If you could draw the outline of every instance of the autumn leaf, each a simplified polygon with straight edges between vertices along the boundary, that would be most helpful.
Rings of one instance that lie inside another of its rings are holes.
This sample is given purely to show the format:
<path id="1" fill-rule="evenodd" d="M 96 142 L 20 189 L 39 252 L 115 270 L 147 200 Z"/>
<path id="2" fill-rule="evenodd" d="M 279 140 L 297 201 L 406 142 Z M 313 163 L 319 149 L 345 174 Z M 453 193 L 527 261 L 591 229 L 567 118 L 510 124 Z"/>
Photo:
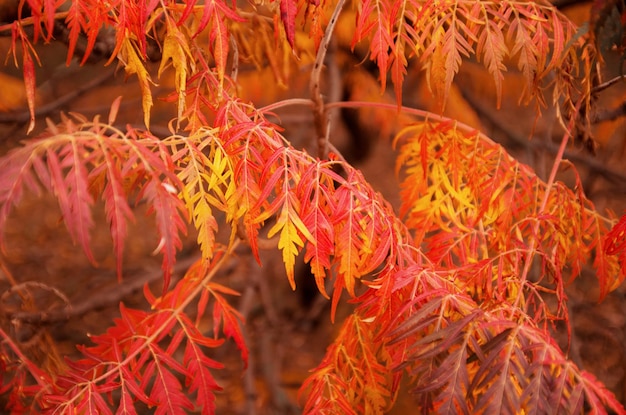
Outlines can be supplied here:
<path id="1" fill-rule="evenodd" d="M 295 21 L 298 10 L 297 4 L 297 0 L 279 0 L 280 4 L 280 15 L 288 42 L 291 47 L 294 48 L 295 36 Z"/>
<path id="2" fill-rule="evenodd" d="M 214 337 L 217 337 L 221 329 L 226 336 L 234 340 L 241 353 L 241 356 L 245 366 L 247 366 L 249 352 L 240 326 L 243 322 L 243 316 L 226 301 L 222 294 L 233 295 L 240 295 L 233 290 L 216 283 L 210 283 L 207 288 L 211 293 L 215 299 L 213 311 Z"/>
<path id="3" fill-rule="evenodd" d="M 185 110 L 185 104 L 187 80 L 189 71 L 194 71 L 194 60 L 188 42 L 188 37 L 176 25 L 169 17 L 167 20 L 167 31 L 164 42 L 161 61 L 158 71 L 159 79 L 171 59 L 175 72 L 175 85 L 178 96 L 178 119 L 182 119 L 183 114 Z"/>
<path id="4" fill-rule="evenodd" d="M 311 165 L 309 169 L 304 173 L 298 188 L 300 194 L 298 198 L 303 201 L 301 217 L 303 225 L 309 230 L 314 243 L 307 241 L 304 261 L 310 264 L 318 289 L 324 297 L 329 298 L 325 286 L 326 271 L 331 269 L 331 257 L 335 249 L 334 243 L 335 237 L 334 227 L 331 221 L 331 216 L 338 208 L 332 194 L 334 187 L 333 180 L 340 182 L 341 178 L 335 174 L 327 163 L 318 162 Z"/>
<path id="5" fill-rule="evenodd" d="M 139 84 L 142 94 L 142 105 L 144 116 L 144 124 L 148 129 L 150 125 L 150 113 L 153 103 L 151 89 L 152 82 L 141 56 L 138 51 L 136 43 L 132 41 L 130 37 L 125 37 L 122 41 L 119 51 L 119 57 L 127 74 L 136 74 L 139 80 Z"/>
<path id="6" fill-rule="evenodd" d="M 22 26 L 16 21 L 12 26 L 12 45 L 11 49 L 15 56 L 16 43 L 19 39 L 21 45 L 22 61 L 22 68 L 27 102 L 30 115 L 30 120 L 27 130 L 27 134 L 33 131 L 35 124 L 36 75 L 35 73 L 34 58 L 38 61 L 38 57 L 33 47 L 24 31 Z"/>
<path id="7" fill-rule="evenodd" d="M 257 219 L 258 223 L 279 212 L 275 223 L 268 232 L 269 238 L 280 232 L 278 246 L 282 251 L 284 264 L 291 287 L 295 290 L 295 283 L 294 272 L 295 258 L 304 244 L 302 237 L 313 243 L 313 237 L 300 218 L 300 203 L 290 188 L 299 182 L 300 178 L 294 175 L 295 171 L 294 167 L 298 161 L 290 156 L 286 148 L 281 151 L 277 151 L 268 161 L 267 166 L 261 177 L 261 181 L 266 183 L 259 199 L 262 203 L 269 198 L 272 191 L 276 192 L 276 197 L 263 213 Z"/>

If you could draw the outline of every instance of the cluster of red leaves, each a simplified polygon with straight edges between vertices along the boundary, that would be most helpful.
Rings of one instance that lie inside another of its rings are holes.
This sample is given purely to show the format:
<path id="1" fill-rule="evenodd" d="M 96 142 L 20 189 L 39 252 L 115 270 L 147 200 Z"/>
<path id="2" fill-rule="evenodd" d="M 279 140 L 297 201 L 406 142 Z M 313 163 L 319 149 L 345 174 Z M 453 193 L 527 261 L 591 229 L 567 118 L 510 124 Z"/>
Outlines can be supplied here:
<path id="1" fill-rule="evenodd" d="M 192 58 L 188 45 L 194 44 L 191 40 L 208 30 L 208 51 L 212 55 L 221 84 L 224 80 L 226 64 L 230 49 L 229 34 L 227 27 L 229 21 L 243 21 L 235 9 L 222 0 L 212 1 L 201 4 L 194 0 L 180 3 L 173 0 L 161 1 L 139 1 L 117 0 L 106 2 L 90 0 L 79 0 L 68 2 L 66 11 L 61 11 L 64 2 L 45 0 L 30 0 L 20 4 L 18 19 L 9 26 L 0 26 L 0 32 L 11 28 L 12 38 L 12 52 L 17 67 L 17 56 L 21 54 L 23 72 L 31 118 L 29 132 L 34 128 L 35 94 L 36 82 L 34 64 L 38 57 L 31 43 L 31 38 L 23 26 L 28 25 L 33 27 L 32 41 L 36 42 L 41 36 L 47 41 L 52 40 L 56 20 L 63 20 L 69 32 L 67 64 L 73 59 L 79 40 L 86 37 L 86 42 L 81 63 L 85 63 L 104 29 L 115 28 L 115 43 L 107 65 L 116 60 L 121 62 L 127 74 L 134 74 L 138 77 L 142 90 L 145 125 L 149 127 L 152 102 L 151 86 L 153 82 L 146 67 L 147 51 L 149 39 L 160 39 L 161 33 L 159 16 L 163 16 L 167 30 L 163 45 L 163 64 L 171 58 L 180 76 L 177 83 L 177 92 L 184 95 L 188 60 Z M 182 30 L 186 25 L 193 26 L 192 31 Z M 16 53 L 19 45 L 20 53 Z"/>
<path id="2" fill-rule="evenodd" d="M 477 137 L 460 135 L 452 125 L 436 125 L 427 124 L 408 127 L 400 135 L 406 134 L 413 138 L 402 146 L 399 162 L 407 170 L 402 193 L 404 202 L 401 209 L 407 226 L 415 232 L 415 244 L 424 246 L 430 260 L 438 269 L 455 270 L 455 281 L 464 281 L 469 292 L 503 301 L 524 287 L 511 287 L 511 283 L 530 286 L 547 282 L 554 286 L 555 293 L 562 295 L 565 283 L 579 276 L 583 266 L 593 259 L 602 297 L 624 280 L 624 269 L 604 252 L 602 239 L 610 227 L 610 221 L 597 213 L 593 204 L 582 194 L 582 185 L 577 175 L 577 193 L 573 192 L 561 182 L 549 187 L 536 176 L 530 168 L 515 161 L 499 146 L 487 144 L 484 136 L 477 147 Z M 528 279 L 523 267 L 534 254 L 540 259 L 542 266 L 540 274 Z M 562 275 L 567 269 L 569 276 Z"/>
<path id="3" fill-rule="evenodd" d="M 185 206 L 177 196 L 181 182 L 172 170 L 172 161 L 166 157 L 162 142 L 150 135 L 138 136 L 135 130 L 125 133 L 98 121 L 90 122 L 82 117 L 76 120 L 67 119 L 59 126 L 51 125 L 48 133 L 36 141 L 16 151 L 2 163 L 3 178 L 0 182 L 0 196 L 2 203 L 0 210 L 0 229 L 3 229 L 12 207 L 19 203 L 25 189 L 36 194 L 41 194 L 42 189 L 53 192 L 57 196 L 65 224 L 72 237 L 80 243 L 88 257 L 93 260 L 93 256 L 89 247 L 89 233 L 93 225 L 91 210 L 97 196 L 102 198 L 113 241 L 117 262 L 118 277 L 122 275 L 122 263 L 128 220 L 133 217 L 128 199 L 131 195 L 148 202 L 154 215 L 161 240 L 157 250 L 163 254 L 164 288 L 168 287 L 170 273 L 176 257 L 176 249 L 181 247 L 179 232 L 186 231 Z"/>
<path id="4" fill-rule="evenodd" d="M 210 280 L 226 257 L 221 251 L 212 263 L 196 262 L 174 288 L 158 299 L 146 287 L 145 294 L 152 307 L 152 311 L 132 310 L 120 304 L 120 316 L 104 334 L 91 336 L 94 346 L 78 346 L 84 357 L 76 361 L 66 360 L 67 370 L 54 375 L 41 370 L 25 356 L 19 354 L 19 348 L 13 343 L 11 350 L 2 349 L 4 369 L 8 379 L 3 379 L 2 392 L 9 396 L 7 409 L 15 413 L 69 413 L 112 414 L 111 407 L 128 414 L 135 414 L 138 401 L 154 410 L 158 414 L 169 414 L 198 409 L 203 413 L 213 413 L 215 409 L 215 392 L 221 390 L 211 371 L 223 368 L 222 364 L 207 356 L 207 351 L 220 346 L 224 343 L 223 335 L 234 340 L 241 351 L 242 361 L 247 362 L 248 352 L 241 330 L 242 317 L 225 299 L 224 294 L 237 295 L 234 291 Z M 213 339 L 198 331 L 198 324 L 212 300 Z M 195 306 L 196 322 L 189 319 L 190 307 Z M 6 359 L 18 352 L 19 358 L 6 364 Z M 3 332 L 4 341 L 11 339 Z"/>
<path id="5" fill-rule="evenodd" d="M 623 215 L 610 231 L 605 235 L 603 243 L 604 251 L 607 255 L 617 255 L 622 268 L 622 269 L 626 269 L 626 215 Z"/>

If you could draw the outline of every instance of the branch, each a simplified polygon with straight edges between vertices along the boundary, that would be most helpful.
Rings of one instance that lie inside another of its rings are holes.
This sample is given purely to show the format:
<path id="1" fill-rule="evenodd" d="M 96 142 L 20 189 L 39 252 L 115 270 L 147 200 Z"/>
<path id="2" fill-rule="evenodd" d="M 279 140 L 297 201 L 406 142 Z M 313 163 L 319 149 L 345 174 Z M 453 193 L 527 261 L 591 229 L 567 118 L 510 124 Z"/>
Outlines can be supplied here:
<path id="1" fill-rule="evenodd" d="M 82 315 L 90 311 L 100 309 L 119 302 L 125 297 L 136 291 L 140 290 L 144 285 L 157 280 L 163 277 L 162 270 L 156 271 L 148 271 L 125 283 L 95 291 L 94 295 L 86 297 L 74 305 L 69 304 L 62 310 L 51 312 L 46 310 L 37 312 L 25 311 L 21 311 L 13 313 L 7 313 L 6 316 L 9 320 L 32 324 L 50 324 L 68 320 L 77 316 Z M 199 259 L 199 255 L 193 255 L 178 261 L 174 267 L 173 274 L 178 274 L 183 273 L 194 263 Z"/>
<path id="2" fill-rule="evenodd" d="M 602 83 L 592 88 L 591 90 L 591 94 L 600 92 L 606 89 L 620 81 L 625 79 L 626 75 L 620 75 L 608 81 Z"/>
<path id="3" fill-rule="evenodd" d="M 558 151 L 558 146 L 551 141 L 541 140 L 531 140 L 514 131 L 506 125 L 487 106 L 479 102 L 469 94 L 463 93 L 463 97 L 481 116 L 485 118 L 498 129 L 507 135 L 512 141 L 521 146 L 537 150 L 544 150 L 554 156 Z M 578 164 L 583 165 L 591 171 L 602 175 L 608 181 L 615 184 L 621 184 L 626 182 L 626 174 L 620 171 L 610 168 L 607 163 L 578 153 L 567 149 L 564 154 L 565 158 Z"/>
<path id="4" fill-rule="evenodd" d="M 321 92 L 321 73 L 328 49 L 330 45 L 332 34 L 340 13 L 345 3 L 345 0 L 339 0 L 332 15 L 319 48 L 311 75 L 310 88 L 311 95 L 314 105 L 314 123 L 318 139 L 318 156 L 322 159 L 327 158 L 328 148 L 328 138 L 330 130 L 330 122 Z M 331 74 L 331 80 L 338 78 L 337 68 L 335 66 L 335 72 Z M 331 90 L 337 86 L 331 85 Z"/>
<path id="5" fill-rule="evenodd" d="M 58 110 L 59 108 L 72 101 L 87 91 L 100 85 L 114 76 L 114 70 L 108 70 L 99 76 L 80 86 L 76 89 L 58 98 L 53 101 L 38 107 L 35 112 L 35 116 L 44 116 Z M 22 123 L 30 121 L 30 111 L 23 111 L 21 112 L 14 112 L 0 113 L 0 123 Z"/>
<path id="6" fill-rule="evenodd" d="M 612 121 L 618 118 L 626 115 L 626 100 L 616 107 L 611 109 L 604 109 L 597 112 L 592 121 L 594 124 L 606 121 Z"/>

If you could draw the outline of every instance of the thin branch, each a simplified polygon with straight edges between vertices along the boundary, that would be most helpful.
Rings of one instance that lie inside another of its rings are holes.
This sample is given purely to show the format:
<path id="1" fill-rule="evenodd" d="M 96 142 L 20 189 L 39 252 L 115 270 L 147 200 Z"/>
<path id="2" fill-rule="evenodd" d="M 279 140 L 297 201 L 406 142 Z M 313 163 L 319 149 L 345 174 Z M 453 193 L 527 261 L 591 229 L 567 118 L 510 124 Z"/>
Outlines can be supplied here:
<path id="1" fill-rule="evenodd" d="M 468 94 L 463 93 L 463 97 L 481 116 L 485 118 L 499 130 L 503 132 L 511 140 L 518 145 L 533 149 L 546 151 L 552 155 L 556 155 L 558 151 L 558 147 L 554 142 L 543 140 L 530 140 L 522 135 L 513 130 L 503 123 L 500 118 L 495 115 L 494 111 L 490 110 L 487 106 L 479 102 Z M 626 174 L 620 171 L 610 168 L 606 162 L 602 161 L 583 155 L 571 150 L 565 150 L 564 157 L 569 160 L 583 166 L 591 171 L 601 175 L 610 182 L 616 184 L 626 183 Z"/>
<path id="2" fill-rule="evenodd" d="M 256 404 L 258 393 L 255 380 L 256 364 L 256 358 L 255 353 L 249 353 L 247 362 L 248 366 L 243 379 L 247 412 L 246 410 L 247 415 L 257 415 Z M 250 317 L 251 311 L 254 305 L 254 301 L 256 297 L 256 289 L 255 284 L 251 283 L 246 285 L 246 287 L 242 295 L 238 311 L 239 311 L 247 323 L 250 321 Z M 248 330 L 244 330 L 243 334 L 246 344 L 251 344 Z M 247 268 L 247 263 L 242 263 L 245 269 Z M 243 271 L 246 272 L 250 270 L 244 269 Z"/>
<path id="3" fill-rule="evenodd" d="M 28 311 L 23 311 L 7 314 L 7 319 L 32 324 L 50 324 L 65 321 L 93 310 L 101 309 L 120 302 L 123 298 L 141 289 L 144 285 L 162 278 L 163 274 L 161 270 L 144 273 L 122 284 L 95 291 L 94 295 L 83 298 L 76 304 L 67 306 L 64 309 L 52 312 L 45 310 L 36 312 Z M 174 266 L 173 275 L 183 273 L 194 263 L 200 258 L 197 254 L 178 261 Z"/>
<path id="4" fill-rule="evenodd" d="M 257 239 L 257 247 L 262 250 L 272 250 L 278 248 L 279 239 L 278 235 L 269 239 L 258 236 Z M 237 226 L 236 233 L 239 238 L 250 246 L 250 242 L 242 226 Z"/>
<path id="5" fill-rule="evenodd" d="M 322 159 L 327 158 L 328 148 L 328 137 L 330 130 L 330 123 L 327 112 L 321 92 L 321 73 L 328 49 L 330 45 L 333 31 L 338 19 L 340 13 L 345 3 L 345 0 L 339 0 L 336 6 L 329 22 L 317 53 L 310 80 L 310 91 L 314 107 L 313 111 L 316 131 L 318 138 L 318 156 Z"/>
<path id="6" fill-rule="evenodd" d="M 311 108 L 315 108 L 315 103 L 312 99 L 306 98 L 293 98 L 279 101 L 278 101 L 258 109 L 260 112 L 265 114 L 273 111 L 277 109 L 292 106 L 306 106 Z"/>
<path id="7" fill-rule="evenodd" d="M 538 217 L 544 214 L 547 206 L 550 195 L 556 181 L 556 177 L 559 169 L 564 158 L 565 150 L 571 136 L 571 132 L 574 127 L 576 119 L 572 118 L 569 123 L 563 134 L 560 146 L 555 157 L 549 177 L 546 183 L 542 201 L 537 214 Z M 528 246 L 523 270 L 519 277 L 520 281 L 520 286 L 524 286 L 528 278 L 533 261 L 537 252 L 537 246 L 539 243 L 536 236 L 539 235 L 540 225 L 540 221 L 535 221 L 533 225 L 533 229 L 527 244 Z M 519 310 L 521 301 L 524 297 L 524 290 L 519 290 L 518 294 L 513 305 L 515 310 Z M 575 113 L 579 111 L 581 102 L 578 102 Z M 523 308 L 523 312 L 527 311 Z"/>
<path id="8" fill-rule="evenodd" d="M 427 111 L 404 106 L 400 106 L 399 109 L 397 104 L 362 101 L 343 101 L 325 104 L 327 109 L 334 108 L 365 108 L 367 107 L 394 111 L 416 116 L 422 119 L 429 120 L 433 120 L 439 122 L 453 122 L 458 129 L 467 133 L 476 134 L 483 140 L 491 144 L 496 144 L 493 140 L 486 135 L 475 128 L 453 119 Z"/>
<path id="9" fill-rule="evenodd" d="M 621 75 L 619 76 L 611 79 L 596 86 L 591 89 L 591 93 L 598 93 L 623 80 L 626 79 L 626 75 Z"/>
<path id="10" fill-rule="evenodd" d="M 108 70 L 99 76 L 86 83 L 81 85 L 74 90 L 58 98 L 53 101 L 38 107 L 35 112 L 35 116 L 41 117 L 58 110 L 59 108 L 72 101 L 84 93 L 102 84 L 113 77 L 114 73 L 114 70 Z M 30 120 L 30 115 L 29 111 L 24 111 L 20 112 L 14 112 L 0 113 L 0 123 L 23 123 Z"/>
<path id="11" fill-rule="evenodd" d="M 238 45 L 236 39 L 232 33 L 230 36 L 230 42 L 232 50 L 233 50 L 232 65 L 230 77 L 236 83 L 238 82 L 239 64 L 239 54 Z"/>
<path id="12" fill-rule="evenodd" d="M 506 133 L 509 138 L 519 145 L 547 151 L 554 156 L 558 151 L 558 146 L 551 142 L 545 141 L 529 140 L 512 131 L 508 128 L 483 105 L 463 94 L 465 99 L 497 128 Z M 564 154 L 565 158 L 580 164 L 591 170 L 600 174 L 612 183 L 626 183 L 626 174 L 611 168 L 605 163 L 589 157 L 583 156 L 571 150 L 566 150 Z M 477 133 L 481 139 L 491 144 L 495 144 L 493 140 L 483 133 L 468 125 L 444 116 L 411 107 L 401 106 L 400 112 L 421 118 L 441 122 L 454 122 L 457 128 L 467 133 Z M 326 104 L 326 109 L 339 108 L 375 108 L 393 111 L 399 111 L 396 104 L 361 101 L 339 101 Z M 276 102 L 265 107 L 259 111 L 266 112 L 289 106 L 305 106 L 310 107 L 314 105 L 312 100 L 304 98 L 294 98 Z M 338 150 L 333 147 L 331 150 L 339 154 Z"/>
<path id="13" fill-rule="evenodd" d="M 9 347 L 23 365 L 27 368 L 35 382 L 42 388 L 41 392 L 46 392 L 50 391 L 52 385 L 47 380 L 45 376 L 45 372 L 42 370 L 22 352 L 20 348 L 4 330 L 0 326 L 0 338 L 4 344 L 8 344 Z"/>

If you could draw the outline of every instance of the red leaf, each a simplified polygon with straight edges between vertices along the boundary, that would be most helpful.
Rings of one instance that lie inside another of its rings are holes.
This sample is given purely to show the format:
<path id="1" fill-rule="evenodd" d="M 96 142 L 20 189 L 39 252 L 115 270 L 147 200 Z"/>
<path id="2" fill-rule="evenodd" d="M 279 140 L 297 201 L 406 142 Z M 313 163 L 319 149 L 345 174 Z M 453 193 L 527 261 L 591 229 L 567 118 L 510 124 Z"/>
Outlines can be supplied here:
<path id="1" fill-rule="evenodd" d="M 113 242 L 113 247 L 115 254 L 118 280 L 122 275 L 122 270 L 124 246 L 124 242 L 127 232 L 127 218 L 133 218 L 132 212 L 128 204 L 124 190 L 121 175 L 112 156 L 112 150 L 107 146 L 101 145 L 107 179 L 102 196 L 104 203 L 105 213 L 108 221 Z"/>
<path id="2" fill-rule="evenodd" d="M 31 133 L 35 125 L 35 96 L 36 78 L 34 64 L 33 60 L 28 49 L 24 45 L 23 50 L 23 73 L 27 99 L 28 109 L 29 107 L 30 119 L 29 124 L 27 129 L 27 133 Z"/>
<path id="3" fill-rule="evenodd" d="M 185 409 L 190 410 L 194 409 L 192 402 L 188 399 L 182 391 L 182 386 L 176 377 L 163 363 L 160 359 L 166 356 L 164 353 L 154 357 L 156 359 L 147 366 L 154 365 L 155 378 L 153 387 L 150 393 L 150 398 L 157 402 L 157 407 L 155 413 L 164 415 L 185 413 Z"/>
<path id="4" fill-rule="evenodd" d="M 286 35 L 289 44 L 293 49 L 295 40 L 295 20 L 297 13 L 297 0 L 280 0 L 280 10 L 281 18 Z"/>
<path id="5" fill-rule="evenodd" d="M 87 171 L 80 157 L 80 151 L 76 141 L 72 140 L 68 145 L 63 148 L 60 152 L 63 158 L 60 162 L 55 151 L 48 149 L 47 157 L 52 187 L 57 197 L 67 229 L 74 240 L 79 242 L 90 261 L 95 264 L 95 260 L 89 246 L 90 238 L 89 232 L 93 226 L 91 211 L 93 200 L 88 191 Z M 69 169 L 67 176 L 63 177 L 64 169 Z"/>
<path id="6" fill-rule="evenodd" d="M 43 24 L 46 29 L 45 40 L 47 41 L 51 39 L 53 35 L 55 15 L 56 10 L 62 2 L 57 0 L 27 0 L 27 1 L 31 16 L 34 22 L 33 25 L 34 31 L 33 36 L 34 42 L 38 39 L 41 29 L 41 24 L 43 19 Z"/>
<path id="7" fill-rule="evenodd" d="M 209 283 L 207 288 L 210 290 L 215 300 L 213 311 L 214 335 L 216 339 L 220 330 L 220 325 L 223 324 L 223 332 L 228 338 L 232 338 L 235 342 L 241 353 L 244 362 L 244 366 L 247 367 L 248 359 L 248 351 L 240 325 L 244 318 L 237 310 L 232 307 L 220 293 L 233 295 L 238 293 L 217 283 Z"/>
<path id="8" fill-rule="evenodd" d="M 97 0 L 76 0 L 69 3 L 69 8 L 65 22 L 69 30 L 68 39 L 69 43 L 66 64 L 69 65 L 73 57 L 77 42 L 81 34 L 87 38 L 81 65 L 85 63 L 92 51 L 100 31 L 100 27 L 109 21 L 109 11 L 105 2 Z"/>
<path id="9" fill-rule="evenodd" d="M 620 219 L 618 223 L 611 229 L 604 239 L 604 252 L 608 255 L 622 254 L 622 253 L 626 252 L 626 215 L 623 215 Z"/>
<path id="10" fill-rule="evenodd" d="M 207 357 L 199 347 L 194 342 L 188 341 L 185 349 L 184 360 L 184 364 L 188 371 L 187 384 L 190 393 L 197 392 L 196 404 L 201 408 L 202 413 L 214 413 L 215 409 L 215 396 L 213 392 L 218 391 L 222 389 L 215 380 L 209 369 L 211 367 L 218 368 L 222 368 L 223 366 Z"/>
<path id="11" fill-rule="evenodd" d="M 154 252 L 161 252 L 163 256 L 162 268 L 164 273 L 164 293 L 169 285 L 172 269 L 176 261 L 176 250 L 182 248 L 182 242 L 178 233 L 186 233 L 186 222 L 183 218 L 187 212 L 183 203 L 178 196 L 178 189 L 166 182 L 162 182 L 157 178 L 153 178 L 144 189 L 145 194 L 151 206 L 149 212 L 155 212 L 160 241 Z"/>
<path id="12" fill-rule="evenodd" d="M 316 162 L 304 173 L 299 185 L 299 190 L 302 194 L 298 197 L 302 202 L 302 210 L 301 215 L 303 224 L 308 228 L 315 242 L 307 241 L 304 261 L 310 264 L 312 273 L 315 278 L 318 289 L 324 297 L 329 298 L 324 285 L 326 270 L 331 268 L 330 258 L 334 251 L 334 229 L 329 216 L 336 208 L 332 195 L 333 187 L 333 179 L 341 179 L 323 165 L 322 162 Z"/>

